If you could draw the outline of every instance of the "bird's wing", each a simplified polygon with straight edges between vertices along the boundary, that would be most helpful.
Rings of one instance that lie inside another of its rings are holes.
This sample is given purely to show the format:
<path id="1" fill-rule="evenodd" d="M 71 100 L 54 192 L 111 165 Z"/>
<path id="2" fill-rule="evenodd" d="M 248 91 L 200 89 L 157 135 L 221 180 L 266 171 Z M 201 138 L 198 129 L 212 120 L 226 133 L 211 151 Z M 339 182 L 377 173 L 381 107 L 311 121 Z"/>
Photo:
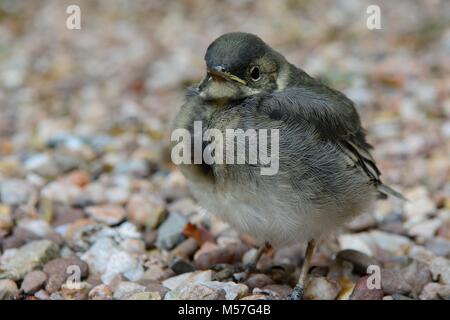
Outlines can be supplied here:
<path id="1" fill-rule="evenodd" d="M 261 111 L 266 112 L 270 115 L 276 112 L 291 119 L 298 117 L 312 124 L 323 139 L 333 142 L 345 153 L 355 166 L 361 167 L 376 187 L 383 186 L 390 190 L 381 190 L 378 188 L 382 194 L 389 193 L 399 197 L 398 193 L 383 185 L 380 179 L 381 174 L 376 164 L 374 159 L 370 153 L 371 145 L 366 142 L 365 133 L 361 125 L 359 116 L 352 102 L 346 96 L 339 92 L 322 85 L 289 88 L 279 92 L 275 92 L 265 96 L 261 96 L 257 104 Z"/>

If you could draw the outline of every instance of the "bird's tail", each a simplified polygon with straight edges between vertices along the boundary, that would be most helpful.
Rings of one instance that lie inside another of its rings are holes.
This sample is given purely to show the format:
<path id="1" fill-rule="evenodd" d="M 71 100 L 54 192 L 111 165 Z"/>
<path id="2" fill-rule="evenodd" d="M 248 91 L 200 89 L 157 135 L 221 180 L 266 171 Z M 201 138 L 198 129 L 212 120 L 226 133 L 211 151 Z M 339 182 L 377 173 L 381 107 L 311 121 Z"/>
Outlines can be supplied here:
<path id="1" fill-rule="evenodd" d="M 381 183 L 377 187 L 378 191 L 380 192 L 380 196 L 383 198 L 387 198 L 387 196 L 393 196 L 404 201 L 408 201 L 408 199 L 401 193 Z"/>

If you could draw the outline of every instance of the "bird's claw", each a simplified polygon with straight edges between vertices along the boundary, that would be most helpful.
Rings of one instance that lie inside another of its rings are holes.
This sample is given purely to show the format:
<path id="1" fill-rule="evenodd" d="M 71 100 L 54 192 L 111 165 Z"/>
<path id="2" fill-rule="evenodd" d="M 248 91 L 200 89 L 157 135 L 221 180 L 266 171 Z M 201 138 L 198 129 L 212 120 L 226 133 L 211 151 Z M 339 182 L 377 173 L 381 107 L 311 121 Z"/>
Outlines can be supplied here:
<path id="1" fill-rule="evenodd" d="M 288 300 L 303 300 L 304 293 L 304 289 L 303 286 L 296 285 L 294 289 L 290 295 L 288 296 Z"/>

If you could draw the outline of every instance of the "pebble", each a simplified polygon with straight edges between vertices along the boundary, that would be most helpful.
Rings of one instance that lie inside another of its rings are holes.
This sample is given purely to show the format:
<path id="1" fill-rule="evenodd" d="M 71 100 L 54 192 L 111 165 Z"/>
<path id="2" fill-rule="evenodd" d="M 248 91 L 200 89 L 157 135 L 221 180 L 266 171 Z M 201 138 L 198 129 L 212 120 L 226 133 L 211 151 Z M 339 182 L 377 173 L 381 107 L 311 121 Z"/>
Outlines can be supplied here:
<path id="1" fill-rule="evenodd" d="M 420 186 L 415 188 L 408 191 L 406 195 L 409 201 L 405 202 L 404 207 L 404 213 L 406 220 L 407 218 L 406 225 L 407 228 L 417 223 L 425 220 L 429 214 L 433 213 L 435 209 L 435 205 L 431 199 L 427 190 L 422 186 Z"/>
<path id="2" fill-rule="evenodd" d="M 438 237 L 433 237 L 435 238 L 428 239 L 425 243 L 424 247 L 435 255 L 450 258 L 450 241 L 444 238 Z"/>
<path id="3" fill-rule="evenodd" d="M 162 284 L 169 289 L 174 291 L 189 284 L 194 284 L 207 282 L 212 280 L 212 270 L 207 270 L 205 271 L 198 271 L 187 273 L 182 274 L 174 277 L 172 277 L 163 281 Z"/>
<path id="4" fill-rule="evenodd" d="M 195 268 L 193 264 L 188 261 L 185 260 L 180 258 L 176 258 L 170 263 L 169 268 L 171 268 L 175 273 L 176 274 L 180 274 L 184 273 L 191 272 L 195 271 Z"/>
<path id="5" fill-rule="evenodd" d="M 0 240 L 2 237 L 2 232 L 4 236 L 5 235 L 10 231 L 13 226 L 13 221 L 10 207 L 7 206 L 0 203 Z"/>
<path id="6" fill-rule="evenodd" d="M 82 281 L 84 282 L 70 283 L 64 283 L 61 288 L 62 294 L 65 300 L 84 300 L 88 298 L 88 294 L 90 290 L 92 287 L 89 283 Z"/>
<path id="7" fill-rule="evenodd" d="M 128 202 L 127 207 L 127 211 L 129 220 L 139 226 L 145 227 L 149 229 L 154 229 L 166 218 L 167 212 L 165 206 L 165 200 L 162 198 L 152 194 L 144 196 L 140 195 L 133 195 Z"/>
<path id="8" fill-rule="evenodd" d="M 126 299 L 128 300 L 162 300 L 161 295 L 157 292 L 139 292 L 131 295 Z"/>
<path id="9" fill-rule="evenodd" d="M 174 298 L 178 300 L 224 300 L 226 295 L 225 291 L 220 288 L 212 288 L 203 284 L 193 283 L 181 288 L 175 292 L 171 293 L 172 299 Z"/>
<path id="10" fill-rule="evenodd" d="M 414 298 L 417 298 L 424 286 L 428 283 L 432 281 L 432 276 L 428 264 L 417 260 L 414 260 L 411 264 L 401 270 L 401 273 L 406 282 L 411 286 L 411 293 Z"/>
<path id="11" fill-rule="evenodd" d="M 54 293 L 59 291 L 66 280 L 67 278 L 67 276 L 60 274 L 52 274 L 54 275 L 50 275 L 48 279 L 46 284 L 45 289 L 48 293 Z"/>
<path id="12" fill-rule="evenodd" d="M 88 298 L 91 300 L 112 300 L 113 298 L 113 293 L 111 289 L 111 288 L 104 284 L 99 284 L 91 289 L 88 294 Z"/>
<path id="13" fill-rule="evenodd" d="M 291 286 L 280 284 L 269 284 L 262 288 L 262 290 L 266 292 L 268 291 L 276 293 L 281 299 L 284 299 L 288 297 L 292 292 L 293 288 L 289 287 Z"/>
<path id="14" fill-rule="evenodd" d="M 100 277 L 105 284 L 109 284 L 114 277 L 118 274 L 123 274 L 128 280 L 135 281 L 139 280 L 143 277 L 144 271 L 142 264 L 137 257 L 129 253 L 121 251 L 111 255 L 107 263 L 105 273 Z"/>
<path id="15" fill-rule="evenodd" d="M 247 245 L 241 244 L 231 244 L 226 247 L 220 247 L 210 242 L 205 242 L 199 250 L 195 253 L 194 258 L 194 264 L 197 269 L 206 269 L 210 268 L 215 265 L 220 264 L 233 264 L 237 262 L 241 261 L 244 254 L 248 249 Z"/>
<path id="16" fill-rule="evenodd" d="M 311 277 L 306 287 L 304 294 L 304 298 L 307 300 L 334 300 L 337 296 L 340 290 L 340 286 L 335 282 L 331 281 L 324 277 Z"/>
<path id="17" fill-rule="evenodd" d="M 69 276 L 79 276 L 79 280 L 86 279 L 89 274 L 89 268 L 87 263 L 79 258 L 75 256 L 70 256 L 72 257 L 67 257 L 54 259 L 45 264 L 42 270 L 50 277 L 57 275 L 59 277 L 54 277 L 55 283 L 60 281 L 62 278 L 64 283 Z"/>
<path id="18" fill-rule="evenodd" d="M 246 285 L 252 290 L 255 288 L 262 288 L 266 286 L 274 283 L 274 282 L 270 277 L 265 274 L 260 273 L 262 274 L 252 274 L 245 282 Z"/>
<path id="19" fill-rule="evenodd" d="M 249 290 L 247 286 L 243 284 L 237 284 L 233 282 L 227 282 L 211 281 L 207 281 L 203 283 L 202 284 L 212 289 L 219 291 L 219 290 L 223 290 L 225 293 L 225 299 L 228 300 L 234 300 L 239 299 L 244 296 L 247 295 Z"/>
<path id="20" fill-rule="evenodd" d="M 406 282 L 401 271 L 399 270 L 381 269 L 381 286 L 384 293 L 389 294 L 399 293 L 400 294 L 406 294 L 410 293 L 412 289 L 410 285 Z"/>
<path id="21" fill-rule="evenodd" d="M 37 240 L 39 241 L 34 241 L 27 244 L 18 249 L 15 255 L 5 263 L 0 266 L 0 279 L 8 278 L 14 280 L 20 280 L 24 278 L 26 274 L 43 265 L 48 261 L 57 256 L 59 251 L 57 245 L 48 240 Z"/>
<path id="22" fill-rule="evenodd" d="M 180 214 L 172 212 L 167 219 L 163 222 L 159 228 L 156 243 L 156 247 L 163 249 L 170 250 L 185 239 L 183 232 L 184 228 L 188 222 L 186 218 Z"/>
<path id="23" fill-rule="evenodd" d="M 0 300 L 13 300 L 19 294 L 19 290 L 16 283 L 13 281 L 9 279 L 2 279 L 4 280 L 0 280 Z"/>
<path id="24" fill-rule="evenodd" d="M 430 270 L 432 274 L 433 280 L 437 281 L 443 284 L 449 285 L 450 283 L 450 260 L 446 259 L 442 257 L 437 257 L 431 261 L 430 266 Z"/>
<path id="25" fill-rule="evenodd" d="M 115 241 L 109 238 L 99 238 L 81 257 L 81 259 L 88 263 L 89 269 L 97 273 L 104 273 L 106 270 L 108 262 L 111 256 L 116 253 L 120 252 Z"/>
<path id="26" fill-rule="evenodd" d="M 434 237 L 440 227 L 441 227 L 442 223 L 441 219 L 437 218 L 433 218 L 435 219 L 431 219 L 424 221 L 420 222 L 414 225 L 408 230 L 408 234 L 413 237 L 419 237 L 427 239 Z"/>
<path id="27" fill-rule="evenodd" d="M 51 182 L 47 185 L 41 190 L 41 197 L 52 201 L 58 203 L 66 205 L 71 205 L 76 204 L 77 200 L 81 197 L 83 190 L 79 187 L 66 180 L 56 180 Z"/>
<path id="28" fill-rule="evenodd" d="M 423 289 L 419 296 L 420 301 L 421 300 L 437 300 L 441 299 L 441 293 L 447 300 L 450 296 L 449 297 L 450 286 L 448 285 L 444 285 L 439 283 L 431 282 L 427 284 L 426 284 Z"/>
<path id="29" fill-rule="evenodd" d="M 145 292 L 145 287 L 136 283 L 132 282 L 124 281 L 118 284 L 114 290 L 113 297 L 114 299 L 119 300 L 125 299 L 132 295 L 133 294 L 141 292 Z"/>
<path id="30" fill-rule="evenodd" d="M 171 251 L 171 255 L 174 256 L 186 259 L 188 259 L 192 257 L 199 247 L 199 245 L 197 241 L 193 238 L 188 238 L 179 244 Z"/>
<path id="31" fill-rule="evenodd" d="M 27 294 L 32 294 L 36 292 L 42 288 L 47 280 L 47 274 L 41 271 L 32 271 L 27 274 L 24 279 L 21 285 L 21 290 L 22 290 Z"/>
<path id="32" fill-rule="evenodd" d="M 126 216 L 126 211 L 122 207 L 113 205 L 105 205 L 101 206 L 94 206 L 86 208 L 86 212 L 90 217 L 99 222 L 104 223 L 111 226 L 116 225 L 123 221 Z"/>
<path id="33" fill-rule="evenodd" d="M 380 300 L 382 299 L 384 294 L 382 288 L 378 289 L 374 288 L 375 289 L 369 289 L 367 285 L 367 283 L 369 276 L 364 276 L 366 277 L 361 277 L 357 282 L 350 297 L 350 300 Z"/>
<path id="34" fill-rule="evenodd" d="M 48 300 L 50 299 L 50 295 L 46 291 L 41 289 L 42 290 L 37 291 L 34 295 L 37 299 L 42 300 Z"/>
<path id="35" fill-rule="evenodd" d="M 37 194 L 34 188 L 27 182 L 23 180 L 15 179 L 8 179 L 0 181 L 0 199 L 3 204 L 9 206 L 17 206 L 23 204 L 27 204 L 30 200 L 35 199 L 37 200 Z"/>
<path id="36" fill-rule="evenodd" d="M 378 230 L 374 230 L 369 232 L 364 232 L 356 234 L 341 234 L 338 239 L 341 249 L 352 249 L 367 254 L 365 255 L 374 256 L 377 249 L 381 249 L 390 252 L 400 255 L 404 255 L 408 250 L 412 243 L 408 238 L 400 235 L 391 234 Z"/>

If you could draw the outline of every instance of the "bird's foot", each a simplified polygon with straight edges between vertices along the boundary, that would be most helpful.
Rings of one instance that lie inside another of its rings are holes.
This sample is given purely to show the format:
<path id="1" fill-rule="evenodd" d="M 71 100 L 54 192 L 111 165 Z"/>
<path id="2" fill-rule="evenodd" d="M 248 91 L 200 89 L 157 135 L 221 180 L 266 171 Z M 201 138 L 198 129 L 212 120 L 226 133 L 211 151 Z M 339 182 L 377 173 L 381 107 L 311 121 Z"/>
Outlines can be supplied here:
<path id="1" fill-rule="evenodd" d="M 304 287 L 299 285 L 296 285 L 294 289 L 290 295 L 288 296 L 288 300 L 303 300 L 304 292 Z"/>

